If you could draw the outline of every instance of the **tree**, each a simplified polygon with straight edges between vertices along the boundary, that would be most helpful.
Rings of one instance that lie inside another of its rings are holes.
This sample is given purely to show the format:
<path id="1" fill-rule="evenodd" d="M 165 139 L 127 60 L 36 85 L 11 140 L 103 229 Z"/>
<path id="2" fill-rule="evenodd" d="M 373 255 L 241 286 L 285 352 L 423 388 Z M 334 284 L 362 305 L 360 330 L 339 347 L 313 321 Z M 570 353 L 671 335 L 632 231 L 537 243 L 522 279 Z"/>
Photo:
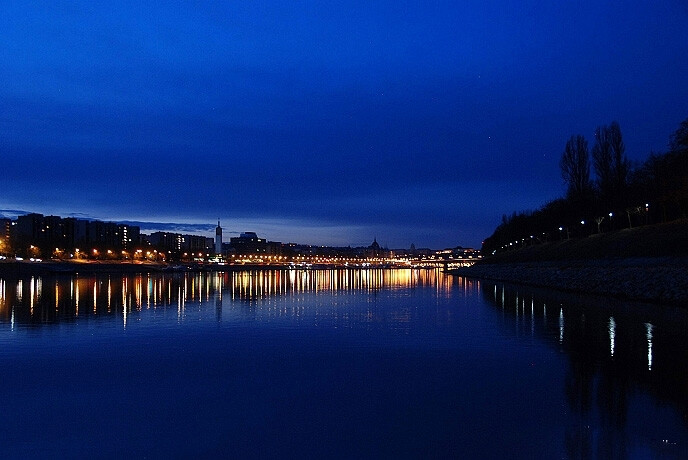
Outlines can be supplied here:
<path id="1" fill-rule="evenodd" d="M 688 118 L 682 122 L 677 130 L 673 133 L 671 137 L 669 146 L 671 151 L 675 151 L 688 150 Z"/>
<path id="2" fill-rule="evenodd" d="M 598 190 L 603 201 L 609 207 L 623 207 L 630 169 L 630 165 L 625 155 L 625 149 L 619 124 L 615 121 L 608 126 L 598 127 L 595 132 L 596 143 L 592 151 L 593 163 L 597 179 Z"/>
<path id="3" fill-rule="evenodd" d="M 613 187 L 614 202 L 615 206 L 627 204 L 622 202 L 626 196 L 626 192 L 630 167 L 629 162 L 625 155 L 625 146 L 623 142 L 621 131 L 618 122 L 613 121 L 608 128 L 608 136 L 613 160 L 612 171 L 614 180 Z"/>
<path id="4" fill-rule="evenodd" d="M 567 142 L 560 163 L 562 177 L 567 184 L 567 196 L 570 198 L 580 198 L 586 196 L 591 189 L 588 144 L 583 135 L 577 135 L 570 138 Z"/>
<path id="5" fill-rule="evenodd" d="M 609 137 L 608 129 L 605 125 L 595 129 L 595 138 L 596 142 L 592 150 L 593 164 L 596 176 L 597 187 L 602 199 L 608 204 L 611 200 L 613 179 L 612 170 L 612 152 Z"/>

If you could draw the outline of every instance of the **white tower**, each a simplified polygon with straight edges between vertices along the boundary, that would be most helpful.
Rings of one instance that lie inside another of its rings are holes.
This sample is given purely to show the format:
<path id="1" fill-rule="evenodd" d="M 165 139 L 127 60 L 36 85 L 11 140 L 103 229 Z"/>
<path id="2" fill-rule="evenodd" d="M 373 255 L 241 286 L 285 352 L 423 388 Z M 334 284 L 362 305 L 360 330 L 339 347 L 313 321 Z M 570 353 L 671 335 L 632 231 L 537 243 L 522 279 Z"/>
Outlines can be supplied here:
<path id="1" fill-rule="evenodd" d="M 220 221 L 218 218 L 218 224 L 216 228 L 215 245 L 215 254 L 219 256 L 222 255 L 222 229 L 220 225 Z"/>

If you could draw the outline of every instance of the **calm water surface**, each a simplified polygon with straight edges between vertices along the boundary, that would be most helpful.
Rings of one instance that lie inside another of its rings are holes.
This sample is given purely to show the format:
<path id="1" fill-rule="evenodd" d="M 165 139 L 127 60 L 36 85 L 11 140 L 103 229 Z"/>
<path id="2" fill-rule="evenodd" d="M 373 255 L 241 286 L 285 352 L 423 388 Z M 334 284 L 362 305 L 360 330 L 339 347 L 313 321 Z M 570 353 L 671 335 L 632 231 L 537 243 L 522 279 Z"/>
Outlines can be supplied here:
<path id="1" fill-rule="evenodd" d="M 222 273 L 45 277 L 0 280 L 0 456 L 5 457 L 264 457 L 392 457 L 685 458 L 688 451 L 688 316 L 685 310 L 580 297 L 451 277 L 434 270 L 277 270 Z"/>

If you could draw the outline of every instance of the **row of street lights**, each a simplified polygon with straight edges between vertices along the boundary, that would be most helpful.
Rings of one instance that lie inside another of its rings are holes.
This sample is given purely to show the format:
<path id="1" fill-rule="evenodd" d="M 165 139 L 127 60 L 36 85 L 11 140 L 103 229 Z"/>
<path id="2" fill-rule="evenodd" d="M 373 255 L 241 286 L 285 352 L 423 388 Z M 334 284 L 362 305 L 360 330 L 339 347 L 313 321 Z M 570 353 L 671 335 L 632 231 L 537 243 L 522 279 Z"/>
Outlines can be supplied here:
<path id="1" fill-rule="evenodd" d="M 501 250 L 506 250 L 520 244 L 525 245 L 526 241 L 531 241 L 531 243 L 538 241 L 534 235 L 530 235 L 530 239 L 522 238 L 519 242 L 519 240 L 502 245 Z M 608 217 L 611 223 L 614 216 L 614 213 L 610 211 L 606 216 L 595 217 L 595 221 L 597 225 L 597 234 L 602 233 L 601 226 L 602 222 Z M 629 228 L 632 228 L 631 213 L 639 213 L 643 211 L 643 209 L 640 205 L 634 208 L 629 208 L 626 210 L 629 222 Z M 563 239 L 563 231 L 566 230 L 566 239 L 570 239 L 570 231 L 569 226 L 562 225 L 558 227 L 558 230 L 562 236 L 560 239 Z M 650 203 L 645 203 L 644 212 L 649 212 Z M 581 226 L 586 226 L 586 221 L 584 220 L 580 220 Z M 542 235 L 547 240 L 547 232 L 543 232 Z M 495 250 L 492 252 L 493 256 L 496 252 Z"/>

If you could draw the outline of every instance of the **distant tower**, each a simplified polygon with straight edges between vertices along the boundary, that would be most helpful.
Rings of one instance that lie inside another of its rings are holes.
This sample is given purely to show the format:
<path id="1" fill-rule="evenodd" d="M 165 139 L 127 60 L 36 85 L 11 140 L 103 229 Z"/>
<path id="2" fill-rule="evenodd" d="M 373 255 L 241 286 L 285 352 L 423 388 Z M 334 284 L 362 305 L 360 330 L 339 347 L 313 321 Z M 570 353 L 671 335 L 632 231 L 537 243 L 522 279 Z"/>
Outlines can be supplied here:
<path id="1" fill-rule="evenodd" d="M 220 225 L 220 221 L 218 218 L 218 224 L 216 228 L 215 245 L 215 251 L 216 255 L 221 255 L 222 253 L 222 228 Z"/>

